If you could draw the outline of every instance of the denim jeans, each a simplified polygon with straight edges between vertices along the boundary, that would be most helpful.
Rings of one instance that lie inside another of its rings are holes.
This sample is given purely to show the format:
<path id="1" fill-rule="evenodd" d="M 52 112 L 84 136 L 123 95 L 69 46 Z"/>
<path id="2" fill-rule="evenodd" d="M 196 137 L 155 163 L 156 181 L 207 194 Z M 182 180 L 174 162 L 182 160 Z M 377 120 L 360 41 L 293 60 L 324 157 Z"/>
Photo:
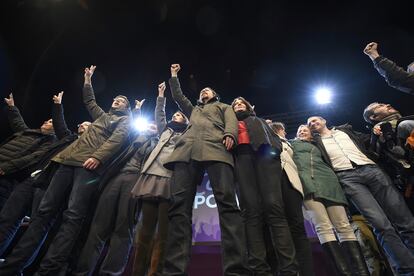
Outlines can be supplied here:
<path id="1" fill-rule="evenodd" d="M 364 165 L 352 170 L 337 172 L 338 178 L 347 196 L 354 204 L 372 226 L 379 242 L 382 246 L 397 268 L 398 272 L 402 275 L 414 275 L 414 218 L 406 205 L 402 196 L 393 185 L 389 177 L 376 165 Z"/>
<path id="2" fill-rule="evenodd" d="M 63 206 L 69 196 L 68 208 L 64 211 L 62 224 L 39 268 L 38 275 L 56 275 L 64 263 L 71 252 L 72 248 L 75 243 L 85 217 L 91 204 L 91 199 L 97 188 L 99 182 L 96 173 L 79 167 L 60 165 L 52 179 L 51 182 L 29 227 L 12 252 L 7 258 L 6 262 L 0 264 L 0 275 L 5 276 L 18 274 L 33 261 L 54 222 L 55 218 Z"/>

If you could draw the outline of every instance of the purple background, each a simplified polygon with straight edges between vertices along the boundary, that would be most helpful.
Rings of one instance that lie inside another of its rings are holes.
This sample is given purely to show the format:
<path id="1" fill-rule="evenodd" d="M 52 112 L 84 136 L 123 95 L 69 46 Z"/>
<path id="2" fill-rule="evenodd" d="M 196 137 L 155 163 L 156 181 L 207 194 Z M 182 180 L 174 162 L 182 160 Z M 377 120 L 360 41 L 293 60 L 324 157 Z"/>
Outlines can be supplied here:
<path id="1" fill-rule="evenodd" d="M 221 235 L 220 234 L 220 229 L 217 209 L 216 204 L 210 184 L 207 174 L 205 174 L 203 180 L 202 184 L 197 187 L 197 191 L 193 207 L 193 242 L 201 243 L 208 242 L 220 242 Z M 309 221 L 305 219 L 305 227 L 309 238 L 317 237 L 313 227 Z"/>

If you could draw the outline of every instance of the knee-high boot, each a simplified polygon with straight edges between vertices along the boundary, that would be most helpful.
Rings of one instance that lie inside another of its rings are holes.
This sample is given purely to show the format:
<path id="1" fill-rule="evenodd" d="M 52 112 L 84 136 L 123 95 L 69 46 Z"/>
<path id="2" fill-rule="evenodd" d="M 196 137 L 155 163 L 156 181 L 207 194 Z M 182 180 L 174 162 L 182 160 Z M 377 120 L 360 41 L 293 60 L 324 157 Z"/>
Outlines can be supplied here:
<path id="1" fill-rule="evenodd" d="M 336 271 L 338 275 L 343 276 L 351 276 L 352 274 L 351 270 L 347 262 L 342 249 L 337 241 L 330 241 L 332 242 L 327 242 L 322 244 L 322 247 L 334 265 Z"/>
<path id="2" fill-rule="evenodd" d="M 351 264 L 351 267 L 353 271 L 354 275 L 361 276 L 369 276 L 370 274 L 368 270 L 367 266 L 358 241 L 345 241 L 341 243 L 341 245 L 347 254 Z"/>

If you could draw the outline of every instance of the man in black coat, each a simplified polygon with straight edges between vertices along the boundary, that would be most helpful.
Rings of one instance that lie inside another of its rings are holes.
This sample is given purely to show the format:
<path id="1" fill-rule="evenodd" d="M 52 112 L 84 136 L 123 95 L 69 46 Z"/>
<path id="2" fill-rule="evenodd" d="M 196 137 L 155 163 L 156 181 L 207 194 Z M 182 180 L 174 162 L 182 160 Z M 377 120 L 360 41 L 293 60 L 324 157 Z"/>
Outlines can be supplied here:
<path id="1" fill-rule="evenodd" d="M 410 94 L 414 94 L 414 62 L 408 65 L 407 70 L 405 70 L 397 65 L 392 61 L 382 56 L 378 52 L 378 44 L 375 42 L 371 42 L 364 48 L 364 53 L 370 57 L 374 64 L 374 66 L 380 74 L 380 75 L 384 77 L 386 81 L 390 86 L 399 90 Z"/>
<path id="2" fill-rule="evenodd" d="M 49 146 L 47 151 L 39 158 L 39 162 L 32 168 L 31 176 L 20 183 L 18 183 L 8 199 L 0 213 L 0 256 L 4 253 L 17 231 L 24 216 L 29 214 L 30 208 L 34 214 L 38 205 L 56 169 L 50 162 L 52 157 L 69 145 L 90 126 L 90 122 L 84 122 L 78 126 L 78 133 L 74 133 L 69 130 L 64 119 L 62 102 L 63 91 L 53 97 L 54 105 L 53 104 L 52 118 L 53 126 L 58 140 Z"/>
<path id="3" fill-rule="evenodd" d="M 1 143 L 0 148 L 0 211 L 14 188 L 15 184 L 26 179 L 33 170 L 33 168 L 40 160 L 44 153 L 48 151 L 50 147 L 56 140 L 52 123 L 52 119 L 47 120 L 41 125 L 40 129 L 30 129 L 24 121 L 18 109 L 15 105 L 13 96 L 11 93 L 8 98 L 4 98 L 7 105 L 7 113 L 9 122 L 13 132 L 11 136 Z"/>

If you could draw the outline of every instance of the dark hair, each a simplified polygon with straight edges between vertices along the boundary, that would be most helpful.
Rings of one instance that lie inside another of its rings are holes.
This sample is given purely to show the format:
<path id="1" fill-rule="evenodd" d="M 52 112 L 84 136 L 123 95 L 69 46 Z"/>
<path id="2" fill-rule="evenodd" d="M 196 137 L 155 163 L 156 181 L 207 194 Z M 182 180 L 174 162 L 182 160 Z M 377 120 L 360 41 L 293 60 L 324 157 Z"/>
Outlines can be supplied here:
<path id="1" fill-rule="evenodd" d="M 377 104 L 378 106 L 378 102 L 373 102 L 366 107 L 363 112 L 363 117 L 366 122 L 372 124 L 372 125 L 376 123 L 378 123 L 370 118 L 370 117 L 375 114 L 374 112 L 375 108 L 374 108 Z"/>
<path id="2" fill-rule="evenodd" d="M 284 130 L 286 129 L 284 123 L 280 122 L 273 122 L 269 124 L 269 125 L 275 133 L 276 133 L 281 130 L 283 129 Z"/>
<path id="3" fill-rule="evenodd" d="M 175 113 L 179 113 L 183 116 L 184 120 L 184 123 L 188 125 L 189 124 L 189 120 L 187 116 L 182 112 L 179 110 L 178 110 L 172 114 L 174 115 Z"/>
<path id="4" fill-rule="evenodd" d="M 235 98 L 232 103 L 231 106 L 233 109 L 236 103 L 236 101 L 240 100 L 241 101 L 246 105 L 247 111 L 252 112 L 254 113 L 254 109 L 253 105 L 249 104 L 251 103 L 249 102 L 243 97 L 239 96 L 240 97 Z"/>

